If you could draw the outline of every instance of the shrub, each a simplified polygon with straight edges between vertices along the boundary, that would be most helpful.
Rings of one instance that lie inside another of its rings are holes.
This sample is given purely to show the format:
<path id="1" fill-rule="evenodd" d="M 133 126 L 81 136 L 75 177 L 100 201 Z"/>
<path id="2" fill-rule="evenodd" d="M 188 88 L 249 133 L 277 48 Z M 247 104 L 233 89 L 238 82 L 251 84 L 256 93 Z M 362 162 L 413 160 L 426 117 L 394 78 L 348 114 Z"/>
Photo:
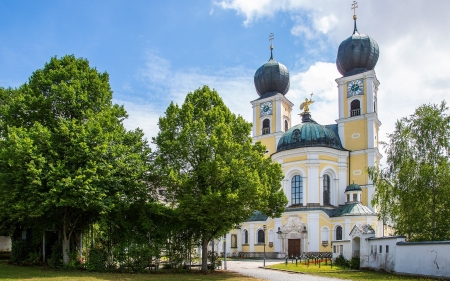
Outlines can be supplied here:
<path id="1" fill-rule="evenodd" d="M 63 263 L 62 251 L 62 247 L 61 243 L 56 242 L 51 248 L 51 253 L 50 258 L 48 262 L 50 267 L 54 268 L 58 268 L 62 267 Z"/>
<path id="2" fill-rule="evenodd" d="M 353 258 L 349 261 L 349 265 L 351 269 L 359 269 L 360 267 L 360 257 L 351 257 Z"/>
<path id="3" fill-rule="evenodd" d="M 94 249 L 90 249 L 86 266 L 86 269 L 90 271 L 94 271 L 101 272 L 105 270 L 106 266 L 107 258 L 107 254 L 105 250 L 100 248 L 92 248 Z"/>
<path id="4" fill-rule="evenodd" d="M 10 259 L 12 263 L 21 264 L 27 262 L 28 262 L 29 258 L 30 248 L 29 243 L 25 240 L 20 239 L 18 240 L 13 240 L 12 243 L 11 259 Z"/>
<path id="5" fill-rule="evenodd" d="M 342 254 L 340 255 L 336 258 L 335 259 L 334 261 L 335 265 L 339 266 L 348 267 L 350 266 L 349 261 L 347 259 L 346 260 Z"/>

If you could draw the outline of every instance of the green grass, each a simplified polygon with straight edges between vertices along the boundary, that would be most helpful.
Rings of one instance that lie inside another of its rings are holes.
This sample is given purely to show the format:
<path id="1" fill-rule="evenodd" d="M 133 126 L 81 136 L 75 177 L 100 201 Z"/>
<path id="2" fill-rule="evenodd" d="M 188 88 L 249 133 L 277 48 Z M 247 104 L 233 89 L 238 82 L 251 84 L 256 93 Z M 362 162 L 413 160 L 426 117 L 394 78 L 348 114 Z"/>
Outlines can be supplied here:
<path id="1" fill-rule="evenodd" d="M 298 266 L 289 262 L 287 266 L 285 263 L 268 266 L 268 268 L 287 270 L 305 273 L 313 275 L 333 278 L 337 278 L 347 280 L 353 280 L 364 281 L 368 280 L 372 281 L 383 280 L 411 280 L 434 281 L 438 279 L 436 279 L 407 276 L 396 275 L 378 271 L 374 271 L 360 270 L 362 271 L 351 270 L 337 266 L 330 267 L 330 264 L 326 265 L 322 263 L 320 268 L 316 265 L 310 263 L 309 267 L 305 265 L 299 263 Z"/>
<path id="2" fill-rule="evenodd" d="M 177 281 L 195 280 L 196 281 L 209 280 L 214 281 L 218 280 L 229 281 L 261 281 L 261 279 L 257 279 L 228 272 L 218 271 L 204 275 L 199 272 L 194 270 L 190 273 L 182 274 L 163 273 L 151 274 L 131 274 L 109 273 L 96 273 L 84 271 L 58 271 L 36 266 L 16 266 L 8 264 L 7 261 L 0 261 L 0 281 L 13 280 L 31 280 L 36 281 L 47 280 L 56 281 L 65 280 L 63 281 L 74 280 L 88 281 L 99 280 L 125 280 L 129 281 L 140 280 Z"/>

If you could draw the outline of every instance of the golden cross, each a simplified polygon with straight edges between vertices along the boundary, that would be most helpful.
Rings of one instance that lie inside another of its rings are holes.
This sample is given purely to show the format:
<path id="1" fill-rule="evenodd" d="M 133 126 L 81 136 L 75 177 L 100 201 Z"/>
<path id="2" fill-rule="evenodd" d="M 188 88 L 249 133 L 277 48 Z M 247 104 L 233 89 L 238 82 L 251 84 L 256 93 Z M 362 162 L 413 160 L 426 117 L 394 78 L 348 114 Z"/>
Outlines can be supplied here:
<path id="1" fill-rule="evenodd" d="M 356 8 L 358 8 L 357 2 L 355 1 L 353 1 L 352 6 L 352 8 L 350 9 L 354 10 L 354 16 L 356 16 Z"/>
<path id="2" fill-rule="evenodd" d="M 269 41 L 271 41 L 271 45 L 272 47 L 272 42 L 274 39 L 274 34 L 272 33 L 270 33 L 269 37 Z"/>

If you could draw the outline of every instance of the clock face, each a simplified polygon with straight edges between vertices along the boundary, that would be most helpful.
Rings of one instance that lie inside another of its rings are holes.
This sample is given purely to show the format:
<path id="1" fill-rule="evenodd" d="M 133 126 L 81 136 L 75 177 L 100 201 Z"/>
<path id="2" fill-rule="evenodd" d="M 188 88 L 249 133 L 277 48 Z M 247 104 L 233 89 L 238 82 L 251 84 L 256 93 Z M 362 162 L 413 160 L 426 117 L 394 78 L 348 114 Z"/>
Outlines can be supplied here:
<path id="1" fill-rule="evenodd" d="M 271 115 L 272 113 L 272 102 L 265 102 L 260 104 L 260 116 L 262 116 Z"/>
<path id="2" fill-rule="evenodd" d="M 363 89 L 363 82 L 362 78 L 357 80 L 347 82 L 347 96 L 349 97 L 357 95 L 362 95 L 364 94 Z"/>

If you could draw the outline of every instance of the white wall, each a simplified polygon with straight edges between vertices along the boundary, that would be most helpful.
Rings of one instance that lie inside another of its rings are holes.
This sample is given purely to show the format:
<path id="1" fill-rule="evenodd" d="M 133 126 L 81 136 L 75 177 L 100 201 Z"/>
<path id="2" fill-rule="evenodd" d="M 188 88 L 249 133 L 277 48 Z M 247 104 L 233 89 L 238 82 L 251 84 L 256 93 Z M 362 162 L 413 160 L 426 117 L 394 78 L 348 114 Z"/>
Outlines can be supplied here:
<path id="1" fill-rule="evenodd" d="M 421 242 L 415 243 L 401 242 L 397 243 L 395 263 L 395 272 L 420 275 L 442 277 L 450 277 L 450 241 L 436 241 L 434 242 Z"/>
<path id="2" fill-rule="evenodd" d="M 10 237 L 4 236 L 0 236 L 0 251 L 11 251 L 11 241 Z"/>
<path id="3" fill-rule="evenodd" d="M 388 271 L 394 271 L 396 262 L 396 246 L 397 242 L 401 242 L 405 241 L 405 237 L 401 236 L 389 236 L 391 237 L 369 238 L 368 257 L 368 264 L 367 266 L 377 270 L 382 269 Z M 388 246 L 388 252 L 386 252 Z M 380 245 L 381 247 L 381 253 L 380 250 Z"/>

